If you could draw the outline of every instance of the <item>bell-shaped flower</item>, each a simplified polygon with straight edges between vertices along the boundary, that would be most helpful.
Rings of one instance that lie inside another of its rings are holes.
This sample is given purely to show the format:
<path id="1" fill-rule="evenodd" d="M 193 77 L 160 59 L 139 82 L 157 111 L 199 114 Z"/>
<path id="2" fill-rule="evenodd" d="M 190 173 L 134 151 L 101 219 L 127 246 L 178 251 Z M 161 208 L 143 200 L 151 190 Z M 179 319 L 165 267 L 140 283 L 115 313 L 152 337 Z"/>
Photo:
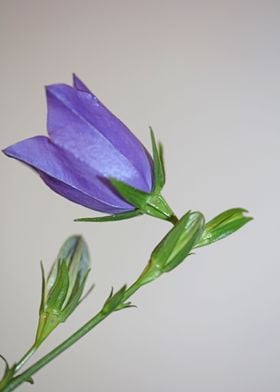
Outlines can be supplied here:
<path id="1" fill-rule="evenodd" d="M 173 214 L 162 198 L 157 196 L 155 202 L 154 191 L 156 187 L 155 168 L 154 162 L 147 150 L 123 123 L 103 105 L 93 93 L 74 74 L 73 79 L 73 86 L 62 84 L 51 85 L 46 88 L 47 102 L 47 128 L 49 136 L 37 136 L 26 139 L 8 147 L 2 151 L 8 156 L 19 160 L 33 168 L 50 188 L 59 194 L 74 202 L 94 210 L 115 215 L 121 219 L 143 213 L 158 216 L 144 207 L 143 204 L 149 204 L 149 196 L 153 193 L 153 199 L 150 204 L 155 204 L 157 211 L 165 209 L 159 217 L 163 219 L 169 219 Z M 129 191 L 139 191 L 140 200 L 127 197 L 127 190 L 120 189 L 123 184 L 127 186 Z M 162 159 L 158 163 L 162 164 Z"/>

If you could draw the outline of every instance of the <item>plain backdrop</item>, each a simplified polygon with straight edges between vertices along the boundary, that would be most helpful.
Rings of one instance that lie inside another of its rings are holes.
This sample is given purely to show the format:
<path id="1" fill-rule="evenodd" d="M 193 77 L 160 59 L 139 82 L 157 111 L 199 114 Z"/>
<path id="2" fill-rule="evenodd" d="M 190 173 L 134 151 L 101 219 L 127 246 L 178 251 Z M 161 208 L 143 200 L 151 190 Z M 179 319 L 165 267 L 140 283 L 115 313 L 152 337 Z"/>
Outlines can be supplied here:
<path id="1" fill-rule="evenodd" d="M 34 377 L 35 386 L 23 385 L 21 391 L 178 392 L 278 392 L 280 388 L 280 356 L 279 177 L 280 122 L 279 117 L 280 79 L 279 1 L 219 0 L 128 1 L 64 0 L 0 0 L 1 111 L 0 120 L 1 148 L 33 135 L 46 134 L 46 107 L 44 85 L 59 82 L 71 83 L 71 72 L 76 72 L 102 101 L 150 148 L 148 126 L 152 125 L 158 138 L 164 143 L 167 169 L 167 182 L 164 194 L 179 216 L 189 209 L 202 211 L 208 219 L 230 207 L 246 207 L 255 219 L 242 230 L 223 241 L 201 250 L 177 269 L 136 294 L 132 299 L 138 308 L 115 313 L 87 336 Z M 89 243 L 93 264 L 91 279 L 97 287 L 66 324 L 58 328 L 37 354 L 38 358 L 64 339 L 99 310 L 112 285 L 117 288 L 126 283 L 131 283 L 142 269 L 155 245 L 170 228 L 168 223 L 147 217 L 117 223 L 99 224 L 80 224 L 72 222 L 75 217 L 98 215 L 96 213 L 66 200 L 49 190 L 31 170 L 1 154 L 1 177 L 0 318 L 0 351 L 11 363 L 19 358 L 33 341 L 40 298 L 40 259 L 48 269 L 65 237 L 80 232 Z"/>

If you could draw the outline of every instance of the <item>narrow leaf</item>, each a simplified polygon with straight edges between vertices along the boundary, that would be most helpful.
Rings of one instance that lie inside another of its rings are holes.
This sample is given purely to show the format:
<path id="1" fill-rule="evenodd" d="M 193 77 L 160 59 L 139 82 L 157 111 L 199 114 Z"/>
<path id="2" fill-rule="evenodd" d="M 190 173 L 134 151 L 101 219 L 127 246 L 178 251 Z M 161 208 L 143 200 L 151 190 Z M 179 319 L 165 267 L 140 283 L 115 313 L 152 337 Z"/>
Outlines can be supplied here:
<path id="1" fill-rule="evenodd" d="M 5 365 L 4 375 L 5 374 L 9 371 L 10 368 L 8 362 L 4 356 L 0 354 L 0 358 L 4 361 Z"/>
<path id="2" fill-rule="evenodd" d="M 142 215 L 142 212 L 136 209 L 135 210 L 123 213 L 112 215 L 105 216 L 99 217 L 79 218 L 78 218 L 73 221 L 78 222 L 103 222 L 118 221 L 132 218 L 137 216 Z"/>
<path id="3" fill-rule="evenodd" d="M 25 380 L 25 381 L 33 385 L 34 383 L 34 381 L 32 377 L 30 377 Z"/>

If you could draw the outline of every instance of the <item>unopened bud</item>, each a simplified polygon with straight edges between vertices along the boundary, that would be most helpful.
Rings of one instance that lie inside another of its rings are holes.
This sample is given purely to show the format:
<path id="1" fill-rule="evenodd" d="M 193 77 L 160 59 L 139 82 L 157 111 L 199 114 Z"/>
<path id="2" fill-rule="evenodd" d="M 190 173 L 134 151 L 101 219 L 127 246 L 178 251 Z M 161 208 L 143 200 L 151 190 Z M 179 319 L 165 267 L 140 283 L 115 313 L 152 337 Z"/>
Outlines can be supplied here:
<path id="1" fill-rule="evenodd" d="M 147 283 L 155 279 L 163 273 L 170 271 L 179 265 L 190 253 L 202 234 L 204 227 L 204 216 L 199 212 L 188 212 L 174 226 L 157 246 L 154 250 L 147 266 L 139 278 L 141 284 Z"/>
<path id="2" fill-rule="evenodd" d="M 90 260 L 88 248 L 85 242 L 81 236 L 71 236 L 65 242 L 61 248 L 48 276 L 47 280 L 45 280 L 44 271 L 42 266 L 42 295 L 40 308 L 39 321 L 36 338 L 36 345 L 39 346 L 42 342 L 60 323 L 65 321 L 75 309 L 79 305 L 83 292 L 88 274 L 90 270 Z"/>

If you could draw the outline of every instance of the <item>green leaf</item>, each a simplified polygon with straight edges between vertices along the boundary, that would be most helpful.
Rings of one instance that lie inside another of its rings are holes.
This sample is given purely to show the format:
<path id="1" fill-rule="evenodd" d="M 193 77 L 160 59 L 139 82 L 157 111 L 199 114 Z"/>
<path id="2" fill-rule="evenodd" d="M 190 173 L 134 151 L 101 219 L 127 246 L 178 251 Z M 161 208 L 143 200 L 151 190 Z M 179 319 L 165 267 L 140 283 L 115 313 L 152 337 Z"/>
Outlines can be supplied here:
<path id="1" fill-rule="evenodd" d="M 163 187 L 165 183 L 165 171 L 163 166 L 162 153 L 160 154 L 158 149 L 154 133 L 152 127 L 149 127 L 150 131 L 152 146 L 153 155 L 154 167 L 154 190 L 156 193 L 160 192 Z"/>
<path id="2" fill-rule="evenodd" d="M 135 210 L 123 213 L 105 216 L 99 217 L 79 218 L 78 218 L 73 221 L 78 222 L 103 222 L 118 221 L 132 218 L 143 214 L 142 212 L 136 209 Z"/>
<path id="3" fill-rule="evenodd" d="M 8 372 L 10 368 L 7 360 L 4 356 L 0 354 L 0 357 L 3 361 L 5 365 L 4 375 Z"/>
<path id="4" fill-rule="evenodd" d="M 196 248 L 208 245 L 212 243 L 222 239 L 228 236 L 236 231 L 254 218 L 248 217 L 243 214 L 249 212 L 242 208 L 233 208 L 223 212 L 208 222 L 205 226 L 204 231 L 199 241 L 195 246 Z"/>
<path id="5" fill-rule="evenodd" d="M 33 385 L 34 383 L 34 381 L 32 377 L 28 377 L 25 381 Z"/>

